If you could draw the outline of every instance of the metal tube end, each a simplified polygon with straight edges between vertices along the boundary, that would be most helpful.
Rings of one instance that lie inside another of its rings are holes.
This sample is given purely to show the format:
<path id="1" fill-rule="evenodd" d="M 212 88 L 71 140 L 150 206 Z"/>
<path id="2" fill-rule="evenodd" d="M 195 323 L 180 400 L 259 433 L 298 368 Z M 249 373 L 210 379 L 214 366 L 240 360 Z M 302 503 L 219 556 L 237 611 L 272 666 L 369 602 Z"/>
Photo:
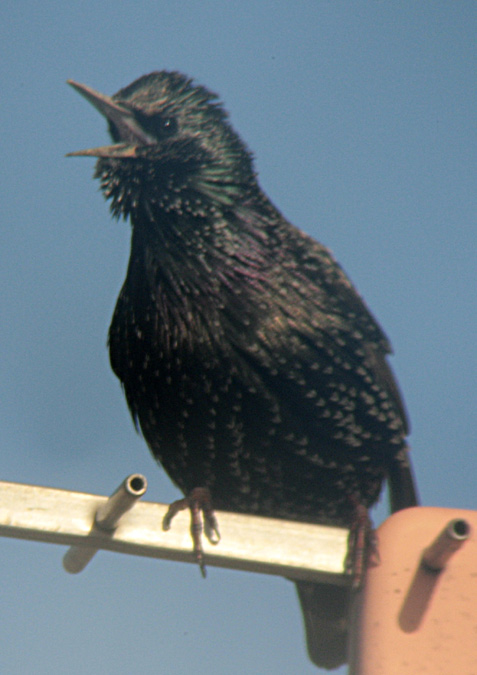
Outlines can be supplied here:
<path id="1" fill-rule="evenodd" d="M 144 495 L 147 489 L 147 480 L 142 474 L 130 474 L 121 484 L 118 488 L 97 510 L 90 534 L 100 533 L 104 536 L 111 536 L 117 526 L 122 515 L 132 508 L 138 499 Z M 97 548 L 77 545 L 70 547 L 63 558 L 63 567 L 68 573 L 77 574 L 84 569 L 97 552 Z"/>
<path id="2" fill-rule="evenodd" d="M 126 512 L 132 508 L 137 500 L 144 495 L 147 489 L 147 480 L 142 474 L 130 474 L 121 484 L 115 492 L 111 495 L 107 501 L 99 507 L 96 513 L 95 522 L 96 526 L 103 530 L 113 530 L 117 525 L 120 519 Z"/>
<path id="3" fill-rule="evenodd" d="M 445 527 L 431 545 L 424 550 L 422 561 L 423 567 L 429 571 L 438 572 L 444 569 L 448 561 L 456 551 L 458 551 L 470 536 L 471 532 L 471 525 L 464 519 L 452 519 Z"/>

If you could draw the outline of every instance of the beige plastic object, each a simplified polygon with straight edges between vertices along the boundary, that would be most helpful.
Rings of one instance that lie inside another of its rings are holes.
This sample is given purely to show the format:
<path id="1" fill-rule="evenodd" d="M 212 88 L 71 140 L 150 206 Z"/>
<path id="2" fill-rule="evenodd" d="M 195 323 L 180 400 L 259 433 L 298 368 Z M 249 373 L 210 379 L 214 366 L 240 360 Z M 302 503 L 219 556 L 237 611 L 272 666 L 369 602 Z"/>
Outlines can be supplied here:
<path id="1" fill-rule="evenodd" d="M 350 671 L 353 675 L 414 675 L 418 674 L 447 675 L 477 675 L 477 511 L 453 509 L 419 507 L 398 512 L 385 521 L 378 530 L 379 563 L 369 568 L 365 587 L 356 598 L 351 640 Z"/>

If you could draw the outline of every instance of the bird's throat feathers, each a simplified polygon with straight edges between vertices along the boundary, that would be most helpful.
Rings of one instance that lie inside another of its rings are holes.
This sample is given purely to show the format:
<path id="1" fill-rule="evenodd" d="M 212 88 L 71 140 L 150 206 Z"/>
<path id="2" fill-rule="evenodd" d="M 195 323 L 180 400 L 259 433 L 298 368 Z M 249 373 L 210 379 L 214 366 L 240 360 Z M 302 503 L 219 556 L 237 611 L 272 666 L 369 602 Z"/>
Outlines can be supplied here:
<path id="1" fill-rule="evenodd" d="M 131 217 L 133 228 L 129 274 L 137 275 L 137 267 L 141 268 L 150 290 L 154 294 L 159 286 L 173 294 L 177 304 L 196 302 L 201 295 L 205 303 L 211 306 L 216 299 L 220 310 L 224 310 L 227 298 L 241 294 L 246 296 L 248 288 L 253 289 L 253 295 L 262 290 L 271 261 L 267 255 L 267 235 L 265 229 L 251 227 L 253 214 L 244 206 L 238 211 L 226 211 L 218 210 L 205 214 L 171 211 L 166 213 L 146 207 L 144 212 Z"/>

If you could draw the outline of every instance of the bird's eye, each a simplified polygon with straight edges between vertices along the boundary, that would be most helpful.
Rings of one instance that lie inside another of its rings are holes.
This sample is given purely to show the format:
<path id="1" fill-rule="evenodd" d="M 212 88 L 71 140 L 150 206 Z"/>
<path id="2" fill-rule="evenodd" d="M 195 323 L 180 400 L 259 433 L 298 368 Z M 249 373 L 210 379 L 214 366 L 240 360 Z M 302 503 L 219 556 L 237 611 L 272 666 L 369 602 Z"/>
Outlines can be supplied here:
<path id="1" fill-rule="evenodd" d="M 171 136 L 177 131 L 177 122 L 174 117 L 167 117 L 163 115 L 157 114 L 148 115 L 143 113 L 140 111 L 136 111 L 135 116 L 142 128 L 149 134 L 159 139 Z"/>
<path id="2" fill-rule="evenodd" d="M 174 134 L 177 130 L 177 123 L 175 119 L 173 118 L 166 118 L 163 122 L 163 131 L 169 135 Z"/>

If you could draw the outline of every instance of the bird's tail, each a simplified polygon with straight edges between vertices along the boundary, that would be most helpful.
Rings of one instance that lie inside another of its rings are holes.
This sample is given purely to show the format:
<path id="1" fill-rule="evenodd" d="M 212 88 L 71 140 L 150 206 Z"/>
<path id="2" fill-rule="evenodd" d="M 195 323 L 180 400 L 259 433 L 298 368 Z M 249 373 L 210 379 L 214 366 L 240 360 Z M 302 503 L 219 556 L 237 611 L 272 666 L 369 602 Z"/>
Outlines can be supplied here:
<path id="1" fill-rule="evenodd" d="M 326 669 L 334 669 L 347 662 L 347 650 L 351 588 L 310 582 L 297 582 L 296 587 L 302 610 L 309 658 L 318 667 Z M 416 485 L 409 456 L 409 448 L 406 446 L 396 455 L 388 469 L 388 487 L 391 511 L 393 513 L 402 509 L 417 506 L 419 502 Z"/>
<path id="2" fill-rule="evenodd" d="M 302 582 L 297 582 L 296 587 L 302 611 L 309 658 L 318 667 L 326 669 L 334 669 L 347 662 L 348 620 L 350 597 L 350 589 L 346 586 L 336 586 L 324 583 Z"/>

